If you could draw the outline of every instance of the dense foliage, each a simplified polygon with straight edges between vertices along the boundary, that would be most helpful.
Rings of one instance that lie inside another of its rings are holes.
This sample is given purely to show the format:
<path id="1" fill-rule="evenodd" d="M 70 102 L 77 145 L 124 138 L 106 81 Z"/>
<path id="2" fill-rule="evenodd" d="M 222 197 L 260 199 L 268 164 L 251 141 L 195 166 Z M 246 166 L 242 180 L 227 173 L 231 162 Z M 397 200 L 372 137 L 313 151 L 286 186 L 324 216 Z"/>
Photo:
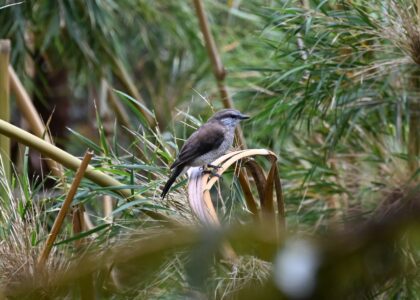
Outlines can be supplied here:
<path id="1" fill-rule="evenodd" d="M 75 220 L 66 223 L 51 253 L 46 273 L 36 268 L 37 259 L 74 176 L 71 169 L 48 185 L 49 177 L 27 148 L 15 155 L 15 173 L 9 182 L 1 175 L 0 236 L 0 293 L 15 297 L 100 297 L 114 299 L 234 298 L 241 299 L 270 298 L 302 299 L 309 296 L 330 299 L 349 297 L 414 299 L 420 296 L 418 265 L 419 200 L 420 110 L 419 90 L 420 8 L 415 0 L 301 1 L 204 1 L 209 23 L 227 74 L 225 82 L 235 107 L 253 116 L 242 128 L 248 148 L 266 148 L 276 153 L 286 207 L 286 227 L 277 234 L 262 224 L 255 224 L 235 171 L 228 172 L 213 195 L 223 228 L 202 228 L 188 206 L 185 178 L 177 182 L 166 201 L 158 196 L 182 141 L 214 111 L 222 107 L 207 50 L 192 1 L 61 1 L 6 1 L 0 4 L 0 37 L 12 40 L 11 63 L 17 71 L 59 145 L 71 153 L 79 155 L 89 148 L 96 153 L 91 165 L 121 182 L 123 186 L 106 188 L 84 178 L 73 201 L 74 208 L 85 208 L 86 228 L 74 235 Z M 235 262 L 226 261 L 218 251 L 227 240 L 239 255 Z M 291 272 L 302 263 L 309 275 Z M 131 197 L 122 196 L 118 189 L 130 190 Z M 257 160 L 258 164 L 268 171 L 269 163 Z M 157 215 L 171 219 L 163 222 Z M 15 107 L 15 124 L 19 114 Z"/>

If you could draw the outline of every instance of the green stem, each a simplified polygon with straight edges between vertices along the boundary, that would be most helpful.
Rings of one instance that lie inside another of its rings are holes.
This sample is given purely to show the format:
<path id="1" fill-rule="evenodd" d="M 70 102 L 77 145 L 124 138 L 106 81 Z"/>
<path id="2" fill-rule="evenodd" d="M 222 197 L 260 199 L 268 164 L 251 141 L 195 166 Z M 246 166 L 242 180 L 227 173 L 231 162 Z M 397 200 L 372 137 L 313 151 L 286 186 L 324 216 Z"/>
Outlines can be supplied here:
<path id="1" fill-rule="evenodd" d="M 9 89 L 9 81 L 8 70 L 10 50 L 10 40 L 0 40 L 0 119 L 9 122 L 10 118 L 10 112 Z M 0 136 L 0 154 L 3 158 L 4 171 L 8 179 L 10 179 L 10 141 L 8 138 Z"/>

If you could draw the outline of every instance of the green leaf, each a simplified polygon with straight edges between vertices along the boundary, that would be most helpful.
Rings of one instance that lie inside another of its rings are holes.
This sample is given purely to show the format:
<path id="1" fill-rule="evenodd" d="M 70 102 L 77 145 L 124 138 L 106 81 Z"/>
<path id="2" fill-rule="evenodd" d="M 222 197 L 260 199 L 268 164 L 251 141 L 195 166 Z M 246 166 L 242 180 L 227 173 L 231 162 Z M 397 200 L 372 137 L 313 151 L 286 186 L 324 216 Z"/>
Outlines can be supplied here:
<path id="1" fill-rule="evenodd" d="M 112 213 L 114 215 L 120 212 L 130 208 L 133 206 L 146 203 L 150 203 L 151 201 L 147 199 L 138 199 L 140 200 L 136 200 L 128 202 L 116 208 Z M 143 205 L 141 205 L 140 208 L 141 210 L 143 207 Z"/>
<path id="2" fill-rule="evenodd" d="M 99 153 L 101 153 L 101 147 L 89 139 L 85 137 L 77 132 L 70 128 L 67 128 L 73 135 L 86 145 L 87 145 L 89 149 L 91 149 L 96 152 Z"/>
<path id="3" fill-rule="evenodd" d="M 68 239 L 58 242 L 54 243 L 54 246 L 56 246 L 69 243 L 83 238 L 88 236 L 94 233 L 108 228 L 111 227 L 111 224 L 105 223 L 107 224 L 102 224 L 90 230 L 83 232 L 72 237 Z"/>
<path id="4" fill-rule="evenodd" d="M 112 90 L 117 93 L 124 102 L 128 104 L 134 104 L 142 108 L 142 110 L 149 114 L 149 115 L 154 117 L 154 114 L 144 105 L 129 95 L 121 91 L 117 90 Z M 130 106 L 131 110 L 135 113 L 138 118 L 145 127 L 148 128 L 148 123 L 144 116 L 143 115 L 135 106 L 131 105 Z"/>

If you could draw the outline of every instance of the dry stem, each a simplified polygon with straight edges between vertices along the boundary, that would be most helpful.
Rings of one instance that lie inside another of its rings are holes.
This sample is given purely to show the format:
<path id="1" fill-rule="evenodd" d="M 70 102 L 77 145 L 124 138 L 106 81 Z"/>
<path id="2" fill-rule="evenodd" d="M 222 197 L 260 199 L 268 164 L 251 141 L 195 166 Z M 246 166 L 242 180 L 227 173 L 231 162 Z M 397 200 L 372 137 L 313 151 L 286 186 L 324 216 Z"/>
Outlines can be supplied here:
<path id="1" fill-rule="evenodd" d="M 44 267 L 46 263 L 51 250 L 64 221 L 64 219 L 68 212 L 69 208 L 78 188 L 90 161 L 93 156 L 93 152 L 87 151 L 76 173 L 75 177 L 67 195 L 59 212 L 56 218 L 52 228 L 42 252 L 38 260 L 38 266 L 40 269 Z"/>
<path id="2" fill-rule="evenodd" d="M 233 103 L 227 90 L 225 82 L 226 72 L 217 49 L 213 36 L 209 27 L 208 21 L 206 17 L 205 12 L 204 6 L 201 0 L 194 0 L 194 4 L 199 22 L 201 31 L 204 37 L 206 46 L 208 53 L 210 59 L 212 64 L 213 73 L 217 81 L 219 91 L 223 104 L 225 108 L 233 108 Z M 241 128 L 237 126 L 236 133 L 236 137 L 242 150 L 245 149 L 246 145 Z"/>

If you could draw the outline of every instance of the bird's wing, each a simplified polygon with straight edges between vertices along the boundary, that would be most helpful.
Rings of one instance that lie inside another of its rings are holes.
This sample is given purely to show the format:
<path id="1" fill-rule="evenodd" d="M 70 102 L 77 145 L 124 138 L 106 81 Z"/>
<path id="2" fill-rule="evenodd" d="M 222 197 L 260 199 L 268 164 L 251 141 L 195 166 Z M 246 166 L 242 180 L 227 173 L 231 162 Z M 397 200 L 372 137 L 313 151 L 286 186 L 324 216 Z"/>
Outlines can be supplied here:
<path id="1" fill-rule="evenodd" d="M 224 139 L 224 130 L 223 126 L 217 123 L 213 122 L 211 123 L 207 123 L 202 126 L 188 138 L 181 149 L 179 154 L 177 158 L 173 164 L 172 163 L 171 169 L 183 164 L 187 164 L 192 161 L 198 157 L 218 148 L 222 143 Z"/>

